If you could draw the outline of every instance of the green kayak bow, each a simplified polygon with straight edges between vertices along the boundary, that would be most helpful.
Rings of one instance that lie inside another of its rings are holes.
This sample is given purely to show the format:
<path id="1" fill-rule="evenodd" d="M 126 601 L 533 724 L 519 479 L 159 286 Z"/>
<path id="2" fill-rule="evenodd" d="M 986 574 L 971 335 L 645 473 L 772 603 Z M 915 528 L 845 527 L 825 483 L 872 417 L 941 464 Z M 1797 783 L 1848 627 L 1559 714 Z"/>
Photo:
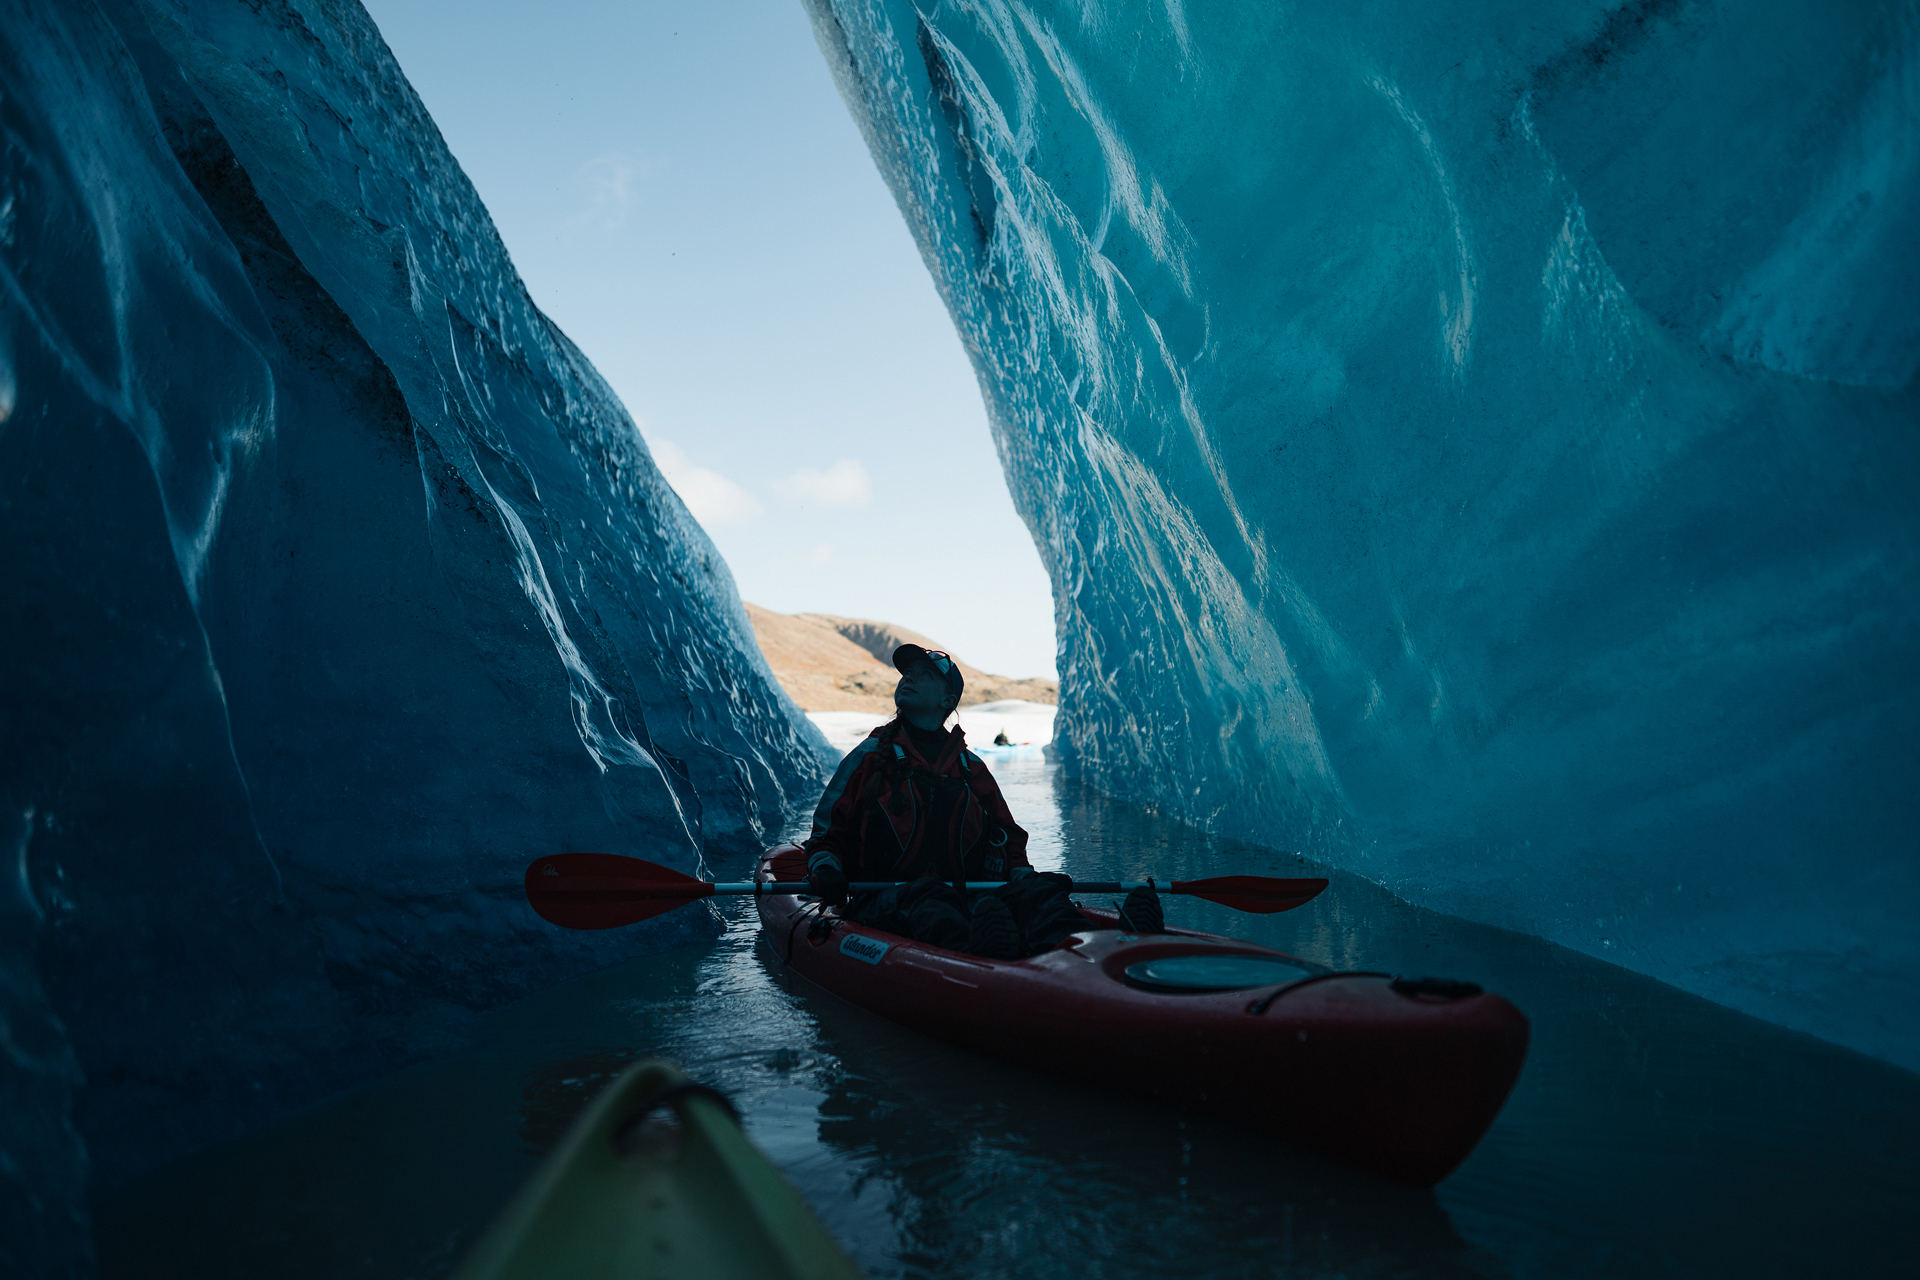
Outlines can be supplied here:
<path id="1" fill-rule="evenodd" d="M 628 1068 L 587 1110 L 465 1260 L 454 1280 L 858 1280 L 858 1271 L 780 1174 L 746 1139 L 725 1098 L 688 1080 L 673 1064 L 651 1059 Z"/>

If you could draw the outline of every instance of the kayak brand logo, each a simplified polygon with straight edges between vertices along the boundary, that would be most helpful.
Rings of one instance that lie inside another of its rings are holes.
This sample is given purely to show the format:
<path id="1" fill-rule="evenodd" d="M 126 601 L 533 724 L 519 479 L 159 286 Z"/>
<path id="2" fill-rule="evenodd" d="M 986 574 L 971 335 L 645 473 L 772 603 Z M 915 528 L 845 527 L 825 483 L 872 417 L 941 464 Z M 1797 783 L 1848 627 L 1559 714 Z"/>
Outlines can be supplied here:
<path id="1" fill-rule="evenodd" d="M 844 936 L 840 947 L 841 953 L 869 964 L 877 965 L 892 945 L 864 935 L 849 934 Z"/>

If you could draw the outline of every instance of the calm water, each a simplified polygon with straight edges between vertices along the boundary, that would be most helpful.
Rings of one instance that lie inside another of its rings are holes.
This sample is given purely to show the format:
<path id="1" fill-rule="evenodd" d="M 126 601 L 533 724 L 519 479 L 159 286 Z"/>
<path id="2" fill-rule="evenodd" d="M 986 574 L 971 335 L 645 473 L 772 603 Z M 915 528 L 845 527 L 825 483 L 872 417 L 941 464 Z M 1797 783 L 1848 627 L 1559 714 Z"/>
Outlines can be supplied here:
<path id="1" fill-rule="evenodd" d="M 635 1056 L 667 1055 L 738 1100 L 751 1137 L 781 1167 L 873 1277 L 1384 1277 L 1912 1276 L 1920 1273 L 1920 1078 L 1713 1005 L 1540 941 L 1415 909 L 1352 877 L 1340 876 L 1314 905 L 1270 918 L 1169 898 L 1169 922 L 1250 937 L 1329 964 L 1472 978 L 1510 997 L 1534 1020 L 1534 1048 L 1514 1097 L 1476 1154 L 1434 1192 L 1412 1192 L 1215 1122 L 1049 1079 L 924 1040 L 786 979 L 759 940 L 750 903 L 730 903 L 719 942 L 631 962 L 493 1013 L 471 1051 L 410 1070 L 255 1137 L 166 1170 L 98 1209 L 102 1270 L 107 1277 L 433 1277 L 445 1275 L 597 1086 Z M 1208 838 L 1086 791 L 1037 762 L 999 769 L 1014 810 L 1033 829 L 1035 862 L 1087 878 L 1314 870 L 1275 852 Z"/>

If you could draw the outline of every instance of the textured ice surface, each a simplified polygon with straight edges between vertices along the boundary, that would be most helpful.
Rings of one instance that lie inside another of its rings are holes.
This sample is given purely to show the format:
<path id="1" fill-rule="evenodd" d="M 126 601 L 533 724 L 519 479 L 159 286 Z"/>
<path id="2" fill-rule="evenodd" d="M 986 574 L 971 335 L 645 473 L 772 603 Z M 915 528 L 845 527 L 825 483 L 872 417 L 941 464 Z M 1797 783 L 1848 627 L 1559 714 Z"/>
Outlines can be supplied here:
<path id="1" fill-rule="evenodd" d="M 997 734 L 1004 731 L 1012 742 L 1032 745 L 1036 751 L 1052 741 L 1057 706 L 1016 699 L 1005 699 L 968 707 L 961 713 L 958 722 L 965 730 L 969 746 L 979 750 L 990 749 Z M 872 712 L 809 712 L 808 717 L 823 733 L 834 750 L 842 755 L 867 736 L 872 729 L 885 718 Z"/>
<path id="2" fill-rule="evenodd" d="M 1920 1066 L 1916 902 L 1920 420 L 1920 24 L 1911 5 L 1669 2 L 1462 5 L 808 0 L 822 47 L 974 356 L 1018 506 L 1055 580 L 1063 686 L 1059 743 L 1069 768 L 1107 788 L 1215 830 L 1309 851 L 1428 905 L 1542 936 L 1910 1067 Z"/>
<path id="3" fill-rule="evenodd" d="M 101 1186 L 382 1069 L 459 1043 L 473 1012 L 558 977 L 711 929 L 699 910 L 609 934 L 562 934 L 532 916 L 518 887 L 530 857 L 566 848 L 624 851 L 690 870 L 705 850 L 747 848 L 814 797 L 826 744 L 770 681 L 724 565 L 658 474 L 627 415 L 578 352 L 531 304 L 484 211 L 365 15 L 351 0 L 272 0 L 259 4 L 0 0 L 0 617 L 0 846 L 0 1051 L 0 1173 L 60 1202 L 85 1167 L 61 1105 L 85 1072 L 74 1113 Z M 71 1240 L 6 1230 L 0 1265 L 9 1275 L 79 1265 Z"/>

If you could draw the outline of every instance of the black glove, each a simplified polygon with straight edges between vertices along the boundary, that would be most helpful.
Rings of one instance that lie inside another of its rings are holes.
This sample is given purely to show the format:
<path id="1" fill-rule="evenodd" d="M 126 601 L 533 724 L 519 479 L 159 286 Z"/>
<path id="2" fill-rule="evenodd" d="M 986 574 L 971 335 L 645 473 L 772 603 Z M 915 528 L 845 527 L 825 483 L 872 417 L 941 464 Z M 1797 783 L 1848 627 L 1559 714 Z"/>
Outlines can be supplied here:
<path id="1" fill-rule="evenodd" d="M 828 904 L 837 906 L 845 903 L 849 890 L 849 881 L 843 870 L 830 863 L 824 863 L 809 873 L 807 879 L 812 895 Z"/>

